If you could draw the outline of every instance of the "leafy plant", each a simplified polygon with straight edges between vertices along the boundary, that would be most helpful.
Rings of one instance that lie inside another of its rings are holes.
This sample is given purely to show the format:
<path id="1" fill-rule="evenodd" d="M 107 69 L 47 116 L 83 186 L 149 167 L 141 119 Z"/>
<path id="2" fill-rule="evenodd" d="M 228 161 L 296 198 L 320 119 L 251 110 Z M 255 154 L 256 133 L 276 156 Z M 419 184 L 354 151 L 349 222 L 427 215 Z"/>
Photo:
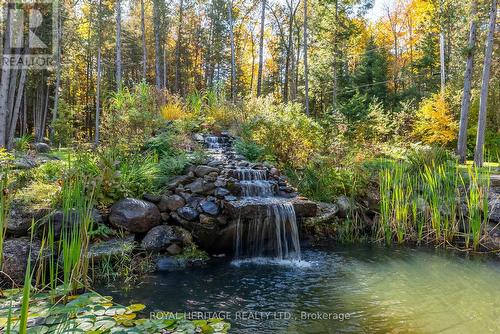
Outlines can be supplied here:
<path id="1" fill-rule="evenodd" d="M 277 159 L 279 163 L 295 168 L 299 168 L 304 167 L 313 156 L 320 151 L 321 146 L 322 130 L 320 126 L 313 120 L 302 113 L 298 104 L 289 104 L 287 105 L 278 105 L 270 109 L 265 112 L 261 111 L 264 116 L 255 119 L 251 121 L 253 130 L 252 137 L 253 140 L 264 147 L 267 154 L 274 155 Z"/>
<path id="2" fill-rule="evenodd" d="M 25 152 L 29 150 L 31 143 L 35 142 L 34 141 L 34 138 L 32 134 L 26 134 L 16 139 L 15 145 L 15 149 L 16 151 Z"/>
<path id="3" fill-rule="evenodd" d="M 235 141 L 233 145 L 237 153 L 242 155 L 246 157 L 248 160 L 252 161 L 256 161 L 260 160 L 263 156 L 264 152 L 264 148 L 256 143 L 252 141 L 242 140 L 243 139 L 239 139 Z"/>

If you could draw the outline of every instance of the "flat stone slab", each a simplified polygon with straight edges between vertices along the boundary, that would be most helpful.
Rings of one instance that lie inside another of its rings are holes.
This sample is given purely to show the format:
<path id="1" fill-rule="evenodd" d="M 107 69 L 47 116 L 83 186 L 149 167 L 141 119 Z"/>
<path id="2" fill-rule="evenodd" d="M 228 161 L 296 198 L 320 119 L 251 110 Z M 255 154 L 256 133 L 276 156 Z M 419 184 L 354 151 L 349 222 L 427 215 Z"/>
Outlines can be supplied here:
<path id="1" fill-rule="evenodd" d="M 99 261 L 104 257 L 121 256 L 125 253 L 131 252 L 135 247 L 134 236 L 130 236 L 124 239 L 120 238 L 115 238 L 98 244 L 94 244 L 90 245 L 88 252 L 88 257 L 95 261 Z"/>
<path id="2" fill-rule="evenodd" d="M 224 212 L 230 217 L 234 219 L 241 218 L 250 218 L 265 217 L 268 213 L 269 206 L 289 203 L 293 206 L 297 218 L 312 217 L 316 216 L 318 211 L 318 206 L 315 202 L 302 198 L 296 198 L 290 199 L 275 197 L 265 198 L 252 197 L 246 198 L 237 201 L 227 202 L 224 203 Z"/>

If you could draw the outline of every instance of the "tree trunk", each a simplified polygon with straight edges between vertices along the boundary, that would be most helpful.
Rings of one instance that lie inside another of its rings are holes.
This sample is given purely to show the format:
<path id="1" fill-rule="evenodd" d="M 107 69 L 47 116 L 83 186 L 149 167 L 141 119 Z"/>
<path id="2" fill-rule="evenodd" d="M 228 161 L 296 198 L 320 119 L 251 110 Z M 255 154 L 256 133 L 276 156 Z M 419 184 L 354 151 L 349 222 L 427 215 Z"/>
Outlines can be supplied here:
<path id="1" fill-rule="evenodd" d="M 310 114 L 309 105 L 309 93 L 308 70 L 308 33 L 307 28 L 308 30 L 307 15 L 307 0 L 304 0 L 304 73 L 305 95 L 305 109 L 306 113 L 309 117 Z"/>
<path id="2" fill-rule="evenodd" d="M 61 14 L 58 7 L 59 15 L 58 15 L 57 38 L 57 44 L 56 67 L 56 80 L 54 94 L 54 102 L 52 114 L 52 119 L 50 127 L 50 139 L 52 143 L 54 137 L 54 133 L 55 129 L 54 128 L 58 113 L 59 97 L 60 93 L 61 69 L 61 47 L 62 21 Z"/>
<path id="3" fill-rule="evenodd" d="M 156 89 L 159 91 L 161 88 L 162 79 L 161 72 L 161 52 L 160 29 L 160 7 L 159 0 L 153 0 L 153 24 L 155 41 L 154 46 L 155 44 L 155 75 Z"/>
<path id="4" fill-rule="evenodd" d="M 42 112 L 42 118 L 41 131 L 39 141 L 44 141 L 45 132 L 46 126 L 47 123 L 46 123 L 48 111 L 49 101 L 50 94 L 49 93 L 50 91 L 48 83 L 46 86 L 45 99 L 45 100 Z"/>
<path id="5" fill-rule="evenodd" d="M 262 87 L 263 63 L 263 50 L 264 42 L 265 20 L 265 16 L 266 0 L 262 0 L 261 19 L 260 32 L 259 53 L 259 65 L 258 69 L 257 88 L 257 97 L 261 96 L 262 91 Z"/>
<path id="6" fill-rule="evenodd" d="M 166 44 L 163 49 L 163 88 L 166 89 L 167 89 L 167 63 L 166 48 Z"/>
<path id="7" fill-rule="evenodd" d="M 21 103 L 23 99 L 24 91 L 27 69 L 21 69 L 21 74 L 17 90 L 17 94 L 15 103 L 13 109 L 11 120 L 9 126 L 8 134 L 6 145 L 9 150 L 13 148 L 15 132 L 18 121 L 20 111 L 21 107 Z"/>
<path id="8" fill-rule="evenodd" d="M 116 3 L 116 80 L 117 90 L 121 90 L 122 80 L 122 70 L 121 43 L 121 0 L 117 0 Z"/>
<path id="9" fill-rule="evenodd" d="M 251 95 L 253 98 L 253 91 L 254 80 L 255 56 L 255 43 L 254 39 L 253 30 L 251 32 L 251 53 L 252 57 L 251 74 L 250 89 Z"/>
<path id="10" fill-rule="evenodd" d="M 174 89 L 176 93 L 180 92 L 181 86 L 181 53 L 180 55 L 181 49 L 180 51 L 182 40 L 182 30 L 183 12 L 184 8 L 183 4 L 183 0 L 180 0 L 178 27 L 177 41 L 176 45 L 175 66 L 175 76 Z"/>
<path id="11" fill-rule="evenodd" d="M 10 80 L 11 70 L 5 66 L 2 66 L 0 86 L 0 147 L 6 147 L 6 133 L 8 113 L 9 94 Z M 9 23 L 10 15 L 9 6 L 8 4 L 3 8 L 6 12 L 4 16 L 6 19 L 4 40 L 3 55 L 10 55 L 10 34 Z"/>
<path id="12" fill-rule="evenodd" d="M 477 29 L 476 14 L 477 16 L 477 0 L 472 0 L 470 30 L 468 45 L 468 50 L 465 73 L 464 76 L 464 87 L 461 106 L 460 120 L 459 135 L 458 140 L 457 153 L 459 156 L 459 162 L 464 163 L 466 159 L 467 143 L 468 116 L 471 98 L 471 92 L 473 69 L 473 65 L 475 49 Z"/>
<path id="13" fill-rule="evenodd" d="M 441 93 L 444 94 L 446 83 L 446 71 L 445 50 L 445 35 L 443 23 L 441 22 L 440 27 L 440 36 L 439 34 L 440 40 L 440 71 L 441 89 Z M 443 20 L 443 0 L 440 0 L 440 12 L 441 20 L 442 22 Z"/>
<path id="14" fill-rule="evenodd" d="M 102 68 L 101 70 L 102 56 L 102 12 L 101 14 L 102 6 L 102 2 L 103 1 L 99 0 L 98 15 L 98 23 L 99 27 L 98 32 L 98 40 L 97 61 L 96 96 L 95 95 L 96 103 L 95 125 L 94 144 L 94 148 L 99 147 L 100 137 L 100 96 L 101 76 Z"/>
<path id="15" fill-rule="evenodd" d="M 236 94 L 236 75 L 235 52 L 235 45 L 233 27 L 232 9 L 233 5 L 233 0 L 230 0 L 228 6 L 229 31 L 230 36 L 231 52 L 231 98 L 233 103 L 235 102 Z"/>
<path id="16" fill-rule="evenodd" d="M 283 93 L 283 99 L 284 103 L 288 103 L 289 98 L 290 77 L 294 74 L 290 69 L 293 65 L 291 67 L 291 61 L 293 64 L 293 27 L 295 15 L 300 3 L 298 3 L 294 10 L 293 5 L 293 0 L 291 0 L 289 6 L 290 13 L 289 18 L 288 40 L 287 45 L 287 50 L 285 65 L 285 73 Z"/>
<path id="17" fill-rule="evenodd" d="M 492 58 L 494 37 L 496 23 L 497 5 L 497 0 L 492 0 L 492 4 L 490 13 L 489 28 L 486 43 L 485 55 L 482 79 L 482 86 L 481 90 L 479 111 L 478 120 L 477 136 L 474 159 L 475 165 L 479 167 L 483 166 L 483 154 L 485 135 L 487 116 L 487 108 L 488 86 L 489 82 Z"/>
<path id="18" fill-rule="evenodd" d="M 339 50 L 338 49 L 338 31 L 339 27 L 338 14 L 338 0 L 335 0 L 335 18 L 334 37 L 333 54 L 334 52 L 333 59 L 333 79 L 332 100 L 332 104 L 335 109 L 337 105 L 338 93 L 338 68 L 337 70 L 338 64 L 337 59 Z"/>
<path id="19" fill-rule="evenodd" d="M 295 62 L 294 84 L 292 88 L 291 100 L 294 101 L 296 100 L 298 92 L 299 72 L 300 54 L 301 47 L 300 43 L 301 39 L 300 32 L 300 27 L 297 27 L 297 52 Z"/>
<path id="20" fill-rule="evenodd" d="M 141 0 L 141 29 L 142 41 L 143 61 L 142 74 L 142 78 L 144 82 L 146 81 L 147 73 L 147 55 L 146 40 L 145 19 L 145 11 L 144 0 Z"/>

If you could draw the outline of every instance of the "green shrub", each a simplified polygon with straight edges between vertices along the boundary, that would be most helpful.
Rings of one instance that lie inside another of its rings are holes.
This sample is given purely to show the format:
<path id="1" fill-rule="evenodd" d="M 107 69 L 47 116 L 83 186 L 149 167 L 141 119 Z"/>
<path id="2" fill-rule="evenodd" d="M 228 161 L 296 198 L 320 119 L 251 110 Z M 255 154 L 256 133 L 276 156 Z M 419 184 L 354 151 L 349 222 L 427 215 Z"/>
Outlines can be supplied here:
<path id="1" fill-rule="evenodd" d="M 65 161 L 53 160 L 55 161 L 49 161 L 45 163 L 34 169 L 33 174 L 35 180 L 42 182 L 54 182 L 60 180 L 62 180 L 66 172 L 67 166 L 67 162 Z"/>
<path id="2" fill-rule="evenodd" d="M 156 156 L 152 155 L 147 155 L 146 157 L 142 156 L 135 156 L 124 160 L 119 164 L 120 178 L 120 183 L 124 193 L 122 197 L 140 197 L 147 192 L 154 192 L 160 169 L 159 168 Z"/>
<path id="3" fill-rule="evenodd" d="M 309 163 L 306 167 L 301 170 L 288 170 L 288 174 L 292 183 L 297 187 L 301 194 L 318 201 L 331 202 L 340 195 L 345 195 L 351 197 L 356 197 L 364 194 L 369 180 L 370 174 L 360 165 L 354 164 L 348 167 L 337 167 L 331 163 L 328 159 L 323 158 Z"/>
<path id="4" fill-rule="evenodd" d="M 263 157 L 264 153 L 264 148 L 256 143 L 252 141 L 250 141 L 239 139 L 234 142 L 234 147 L 237 153 L 244 156 L 250 161 L 257 161 L 261 159 Z"/>
<path id="5" fill-rule="evenodd" d="M 190 160 L 188 156 L 184 154 L 177 156 L 172 156 L 164 157 L 159 163 L 159 169 L 161 177 L 161 181 L 165 181 L 176 175 L 182 174 L 183 172 L 190 163 Z"/>
<path id="6" fill-rule="evenodd" d="M 284 165 L 296 168 L 304 167 L 311 158 L 320 151 L 322 144 L 322 130 L 318 123 L 308 117 L 302 112 L 300 104 L 279 104 L 266 111 L 258 111 L 257 114 L 262 115 L 253 119 L 251 126 L 253 130 L 252 137 L 253 140 L 264 147 L 266 154 L 275 156 L 278 162 Z"/>
<path id="7" fill-rule="evenodd" d="M 165 131 L 154 137 L 153 137 L 146 142 L 146 149 L 155 153 L 161 158 L 165 156 L 171 156 L 176 155 L 181 153 L 178 147 L 175 146 L 176 136 L 175 132 L 168 130 L 170 131 Z"/>

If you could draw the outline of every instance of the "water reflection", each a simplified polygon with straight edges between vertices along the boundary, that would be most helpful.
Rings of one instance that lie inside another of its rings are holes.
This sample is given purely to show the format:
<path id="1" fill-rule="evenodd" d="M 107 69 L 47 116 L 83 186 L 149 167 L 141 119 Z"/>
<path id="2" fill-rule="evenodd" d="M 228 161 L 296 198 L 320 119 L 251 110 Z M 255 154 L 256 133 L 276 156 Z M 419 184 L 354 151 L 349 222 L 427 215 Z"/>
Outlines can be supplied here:
<path id="1" fill-rule="evenodd" d="M 141 302 L 149 306 L 150 310 L 175 311 L 228 312 L 235 333 L 456 333 L 497 333 L 500 329 L 500 261 L 481 257 L 464 258 L 448 252 L 419 249 L 393 249 L 361 247 L 328 249 L 310 249 L 305 251 L 301 265 L 256 261 L 242 262 L 236 266 L 226 261 L 203 268 L 157 274 L 147 278 L 143 284 L 127 292 L 115 290 L 110 291 L 118 302 Z M 266 312 L 270 314 L 266 317 L 259 316 Z"/>

